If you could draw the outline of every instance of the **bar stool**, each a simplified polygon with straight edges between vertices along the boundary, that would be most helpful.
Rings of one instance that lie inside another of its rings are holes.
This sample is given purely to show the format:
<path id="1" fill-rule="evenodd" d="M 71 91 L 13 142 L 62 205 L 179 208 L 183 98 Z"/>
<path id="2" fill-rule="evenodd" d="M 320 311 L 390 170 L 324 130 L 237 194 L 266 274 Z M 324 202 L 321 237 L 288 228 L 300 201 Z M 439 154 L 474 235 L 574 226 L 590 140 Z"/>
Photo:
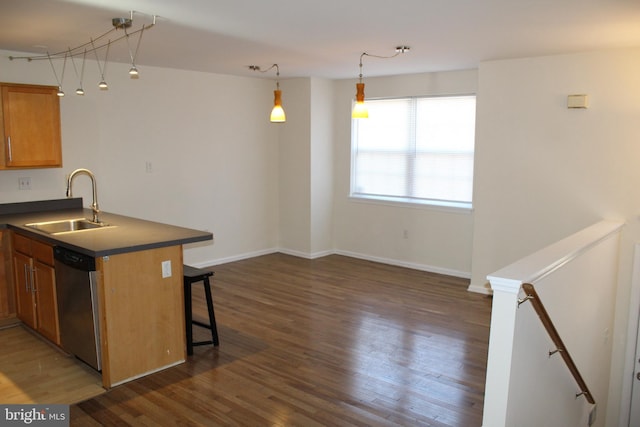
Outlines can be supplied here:
<path id="1" fill-rule="evenodd" d="M 211 292 L 209 277 L 214 276 L 213 272 L 193 267 L 187 265 L 183 265 L 184 294 L 186 335 L 187 345 L 187 354 L 192 355 L 194 346 L 213 344 L 214 346 L 218 346 L 219 342 Z M 204 323 L 193 319 L 192 306 L 192 284 L 202 282 L 204 287 L 209 319 L 209 324 Z M 205 328 L 210 329 L 212 338 L 210 341 L 205 341 L 193 342 L 193 324 Z"/>

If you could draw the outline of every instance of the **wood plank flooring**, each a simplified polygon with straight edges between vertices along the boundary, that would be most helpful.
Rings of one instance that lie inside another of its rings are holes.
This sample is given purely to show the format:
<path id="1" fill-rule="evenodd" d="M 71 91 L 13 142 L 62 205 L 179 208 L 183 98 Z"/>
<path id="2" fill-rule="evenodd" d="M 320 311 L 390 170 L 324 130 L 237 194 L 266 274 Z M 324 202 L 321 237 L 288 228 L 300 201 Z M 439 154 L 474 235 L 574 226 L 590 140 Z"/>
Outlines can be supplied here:
<path id="1" fill-rule="evenodd" d="M 54 371 L 54 365 L 61 366 L 70 359 L 20 328 L 13 328 L 31 341 L 21 344 L 0 331 L 3 354 L 13 341 L 17 350 L 32 345 L 54 352 L 26 370 L 12 364 L 34 358 L 16 350 L 13 363 L 0 358 L 0 367 L 5 376 L 0 379 L 1 403 L 72 403 L 71 426 L 379 426 L 481 426 L 491 301 L 489 297 L 467 292 L 467 280 L 338 256 L 308 260 L 280 254 L 273 254 L 214 267 L 213 293 L 221 345 L 197 347 L 186 363 L 114 388 L 104 394 L 95 371 L 91 392 L 73 381 L 78 372 L 87 374 L 86 368 L 71 361 L 75 369 Z M 30 372 L 31 390 L 24 384 L 3 389 L 6 376 L 16 379 L 16 371 Z M 201 286 L 194 285 L 194 309 L 196 317 L 206 318 L 206 307 Z M 196 339 L 206 339 L 208 330 L 195 327 Z M 13 392 L 13 401 L 6 401 Z"/>
<path id="2" fill-rule="evenodd" d="M 308 260 L 280 254 L 273 254 L 214 267 L 213 293 L 221 345 L 197 347 L 186 363 L 117 387 L 99 396 L 71 406 L 71 424 L 81 426 L 115 425 L 252 426 L 481 426 L 491 301 L 490 297 L 466 292 L 469 281 L 339 256 Z M 194 287 L 194 309 L 198 317 L 204 318 L 206 314 L 201 286 Z M 196 338 L 205 338 L 207 330 L 197 328 Z"/>
<path id="3" fill-rule="evenodd" d="M 105 392 L 100 375 L 71 356 L 67 355 L 39 338 L 22 326 L 15 326 L 0 330 L 0 403 L 7 404 L 41 403 L 64 404 L 82 401 Z"/>

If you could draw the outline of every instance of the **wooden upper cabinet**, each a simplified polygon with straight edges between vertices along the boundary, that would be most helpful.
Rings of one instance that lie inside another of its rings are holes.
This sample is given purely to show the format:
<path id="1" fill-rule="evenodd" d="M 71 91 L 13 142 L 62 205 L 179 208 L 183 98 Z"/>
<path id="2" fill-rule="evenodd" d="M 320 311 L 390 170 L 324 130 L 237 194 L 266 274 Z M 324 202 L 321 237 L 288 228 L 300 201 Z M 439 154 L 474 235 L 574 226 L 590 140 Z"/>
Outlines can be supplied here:
<path id="1" fill-rule="evenodd" d="M 61 131 L 59 98 L 56 87 L 0 83 L 2 106 L 0 113 L 0 133 L 3 137 L 2 148 L 0 152 L 0 169 L 62 167 Z"/>

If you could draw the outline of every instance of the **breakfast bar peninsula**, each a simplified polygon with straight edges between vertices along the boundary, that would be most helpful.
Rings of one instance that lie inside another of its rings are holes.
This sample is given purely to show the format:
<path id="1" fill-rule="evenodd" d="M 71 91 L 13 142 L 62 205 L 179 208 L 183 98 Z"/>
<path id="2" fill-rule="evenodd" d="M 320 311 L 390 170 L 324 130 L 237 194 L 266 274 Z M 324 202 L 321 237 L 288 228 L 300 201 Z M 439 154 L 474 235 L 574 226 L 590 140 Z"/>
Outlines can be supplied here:
<path id="1" fill-rule="evenodd" d="M 39 265 L 54 271 L 53 253 L 55 248 L 76 252 L 95 261 L 96 312 L 97 342 L 103 385 L 107 389 L 117 385 L 184 362 L 186 357 L 183 284 L 183 244 L 213 240 L 211 233 L 118 215 L 105 212 L 100 213 L 101 226 L 93 228 L 72 228 L 85 219 L 90 222 L 93 210 L 82 208 L 82 198 L 65 199 L 0 205 L 0 238 L 2 242 L 3 260 L 13 260 L 6 265 L 2 286 L 16 292 L 6 292 L 19 320 L 54 344 L 67 351 L 60 339 L 59 305 L 56 301 L 46 310 L 46 301 L 39 302 L 48 293 L 54 301 L 56 297 L 55 286 L 60 277 L 53 271 L 46 275 L 38 272 Z M 42 225 L 68 223 L 61 229 Z"/>

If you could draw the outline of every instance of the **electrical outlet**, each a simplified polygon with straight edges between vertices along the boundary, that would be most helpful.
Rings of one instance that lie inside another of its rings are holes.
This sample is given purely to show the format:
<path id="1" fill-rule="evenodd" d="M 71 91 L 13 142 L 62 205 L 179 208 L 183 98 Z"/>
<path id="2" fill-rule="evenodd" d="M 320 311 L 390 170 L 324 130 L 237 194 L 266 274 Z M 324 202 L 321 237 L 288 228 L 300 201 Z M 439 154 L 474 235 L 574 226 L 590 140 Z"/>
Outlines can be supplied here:
<path id="1" fill-rule="evenodd" d="M 31 190 L 31 178 L 29 177 L 21 177 L 19 178 L 18 179 L 18 185 L 19 190 Z"/>
<path id="2" fill-rule="evenodd" d="M 407 229 L 404 229 L 403 232 L 403 239 L 408 239 L 409 235 L 409 233 Z"/>
<path id="3" fill-rule="evenodd" d="M 153 166 L 151 161 L 146 161 L 145 163 L 145 167 L 146 173 L 152 173 L 153 171 Z"/>
<path id="4" fill-rule="evenodd" d="M 172 276 L 171 261 L 169 260 L 165 261 L 164 261 L 161 263 L 162 267 L 162 278 L 167 278 Z"/>

